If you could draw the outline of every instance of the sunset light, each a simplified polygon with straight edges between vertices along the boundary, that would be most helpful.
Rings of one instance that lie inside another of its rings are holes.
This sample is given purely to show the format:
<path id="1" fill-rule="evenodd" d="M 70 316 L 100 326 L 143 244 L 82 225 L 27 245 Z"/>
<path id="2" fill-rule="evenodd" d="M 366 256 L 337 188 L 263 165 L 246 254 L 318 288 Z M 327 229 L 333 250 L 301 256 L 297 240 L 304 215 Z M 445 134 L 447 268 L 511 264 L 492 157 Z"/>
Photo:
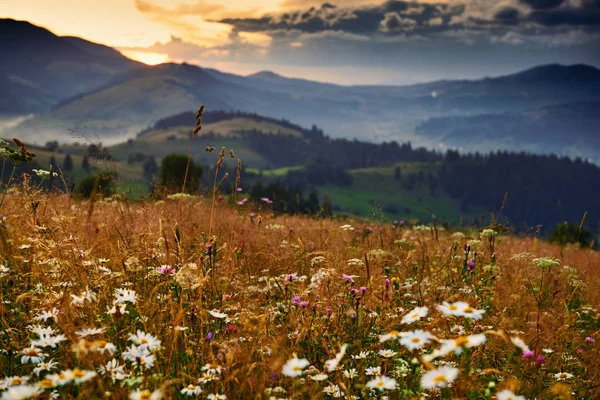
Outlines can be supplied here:
<path id="1" fill-rule="evenodd" d="M 156 65 L 170 61 L 169 60 L 169 56 L 166 54 L 157 53 L 131 50 L 124 50 L 120 52 L 125 56 L 129 58 L 143 63 L 149 65 Z"/>

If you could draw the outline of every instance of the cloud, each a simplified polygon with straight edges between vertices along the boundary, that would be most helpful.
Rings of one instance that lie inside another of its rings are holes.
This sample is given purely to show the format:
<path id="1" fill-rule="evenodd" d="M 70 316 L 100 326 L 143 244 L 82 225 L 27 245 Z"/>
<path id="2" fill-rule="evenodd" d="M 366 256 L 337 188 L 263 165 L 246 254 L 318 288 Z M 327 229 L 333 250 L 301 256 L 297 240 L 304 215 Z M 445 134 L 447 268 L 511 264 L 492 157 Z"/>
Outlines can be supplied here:
<path id="1" fill-rule="evenodd" d="M 212 4 L 201 0 L 194 3 L 188 3 L 180 4 L 173 8 L 169 9 L 157 5 L 151 1 L 143 0 L 135 0 L 135 6 L 137 10 L 145 14 L 152 14 L 166 16 L 179 16 L 198 15 L 204 17 L 208 17 L 217 13 L 222 13 L 228 9 L 220 4 Z"/>
<path id="2" fill-rule="evenodd" d="M 383 19 L 380 24 L 380 32 L 388 32 L 405 31 L 413 28 L 418 24 L 415 20 L 401 16 L 398 12 L 392 12 L 390 13 L 386 13 Z"/>
<path id="3" fill-rule="evenodd" d="M 520 3 L 530 6 L 533 10 L 544 10 L 553 9 L 558 7 L 564 3 L 564 0 L 520 0 Z"/>
<path id="4" fill-rule="evenodd" d="M 530 13 L 528 17 L 528 20 L 544 26 L 559 26 L 563 25 L 580 26 L 596 26 L 600 25 L 600 2 L 583 2 L 581 7 L 576 7 L 570 6 L 553 10 L 536 10 Z"/>
<path id="5" fill-rule="evenodd" d="M 231 72 L 248 73 L 270 68 L 278 72 L 295 71 L 316 71 L 314 76 L 328 76 L 339 82 L 335 71 L 350 66 L 357 74 L 354 82 L 364 83 L 385 80 L 402 83 L 444 78 L 461 78 L 508 73 L 542 63 L 586 63 L 600 65 L 600 55 L 594 49 L 600 48 L 600 23 L 596 22 L 600 0 L 330 0 L 326 4 L 321 0 L 271 0 L 281 5 L 278 11 L 263 12 L 254 8 L 243 12 L 232 2 L 215 0 L 175 2 L 168 7 L 156 0 L 136 0 L 136 5 L 147 17 L 169 27 L 174 34 L 169 41 L 155 44 L 144 50 L 152 53 L 167 54 L 169 58 L 222 69 Z M 269 0 L 252 3 L 267 4 Z M 140 51 L 144 49 L 121 49 Z"/>
<path id="6" fill-rule="evenodd" d="M 511 7 L 504 7 L 496 12 L 494 16 L 495 20 L 500 22 L 505 25 L 515 25 L 519 23 L 520 13 L 518 9 Z"/>
<path id="7" fill-rule="evenodd" d="M 354 7 L 339 7 L 329 3 L 303 10 L 288 11 L 274 15 L 266 15 L 256 18 L 225 18 L 218 21 L 232 26 L 236 31 L 265 32 L 279 30 L 296 30 L 309 33 L 324 31 L 342 31 L 355 34 L 401 33 L 415 30 L 426 31 L 429 27 L 448 24 L 454 17 L 464 13 L 464 5 L 452 5 L 444 3 L 433 4 L 394 0 L 374 5 L 361 5 Z"/>

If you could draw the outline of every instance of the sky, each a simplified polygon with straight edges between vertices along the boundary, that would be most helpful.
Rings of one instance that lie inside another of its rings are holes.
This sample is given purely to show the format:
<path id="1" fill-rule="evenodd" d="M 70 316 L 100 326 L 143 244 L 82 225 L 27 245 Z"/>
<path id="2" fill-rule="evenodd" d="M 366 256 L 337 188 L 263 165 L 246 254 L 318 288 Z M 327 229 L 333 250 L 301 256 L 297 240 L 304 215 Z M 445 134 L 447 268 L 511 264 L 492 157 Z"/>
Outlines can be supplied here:
<path id="1" fill-rule="evenodd" d="M 58 35 L 71 35 L 114 47 L 129 57 L 150 64 L 165 62 L 186 62 L 243 75 L 268 70 L 287 76 L 343 84 L 407 84 L 442 79 L 476 78 L 506 74 L 541 64 L 556 63 L 567 64 L 586 63 L 600 67 L 600 0 L 332 0 L 328 2 L 306 0 L 1 0 L 0 17 L 26 20 L 46 28 Z"/>

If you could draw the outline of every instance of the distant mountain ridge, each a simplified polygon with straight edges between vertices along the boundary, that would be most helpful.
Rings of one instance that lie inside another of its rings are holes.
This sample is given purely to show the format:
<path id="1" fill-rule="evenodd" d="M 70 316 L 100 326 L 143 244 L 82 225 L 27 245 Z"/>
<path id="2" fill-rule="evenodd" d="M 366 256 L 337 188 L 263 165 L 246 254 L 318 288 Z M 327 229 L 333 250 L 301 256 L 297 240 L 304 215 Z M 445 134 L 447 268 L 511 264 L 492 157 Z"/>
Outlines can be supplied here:
<path id="1" fill-rule="evenodd" d="M 97 88 L 107 82 L 110 77 L 139 66 L 139 63 L 125 57 L 112 48 L 89 42 L 79 38 L 69 37 L 60 37 L 43 28 L 38 27 L 27 22 L 10 19 L 0 19 L 0 52 L 3 56 L 0 65 L 0 115 L 16 115 L 34 112 L 44 112 L 57 103 L 71 96 Z"/>

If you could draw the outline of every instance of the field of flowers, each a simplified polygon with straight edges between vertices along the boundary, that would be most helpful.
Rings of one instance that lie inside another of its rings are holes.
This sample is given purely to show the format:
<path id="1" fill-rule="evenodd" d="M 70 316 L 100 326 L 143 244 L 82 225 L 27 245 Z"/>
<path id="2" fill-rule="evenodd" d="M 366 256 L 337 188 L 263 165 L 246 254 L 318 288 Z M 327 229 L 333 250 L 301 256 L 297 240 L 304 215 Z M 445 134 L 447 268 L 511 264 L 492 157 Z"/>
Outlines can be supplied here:
<path id="1" fill-rule="evenodd" d="M 90 202 L 25 187 L 8 194 L 0 209 L 0 398 L 158 399 L 162 398 L 245 399 L 381 398 L 398 399 L 600 399 L 599 326 L 600 255 L 591 249 L 558 248 L 534 237 L 516 237 L 490 229 L 443 230 L 434 226 L 409 226 L 400 221 L 390 225 L 352 221 L 318 220 L 301 217 L 274 216 L 267 210 L 217 203 L 213 211 L 210 199 L 177 196 L 163 201 L 132 203 L 114 198 Z"/>

